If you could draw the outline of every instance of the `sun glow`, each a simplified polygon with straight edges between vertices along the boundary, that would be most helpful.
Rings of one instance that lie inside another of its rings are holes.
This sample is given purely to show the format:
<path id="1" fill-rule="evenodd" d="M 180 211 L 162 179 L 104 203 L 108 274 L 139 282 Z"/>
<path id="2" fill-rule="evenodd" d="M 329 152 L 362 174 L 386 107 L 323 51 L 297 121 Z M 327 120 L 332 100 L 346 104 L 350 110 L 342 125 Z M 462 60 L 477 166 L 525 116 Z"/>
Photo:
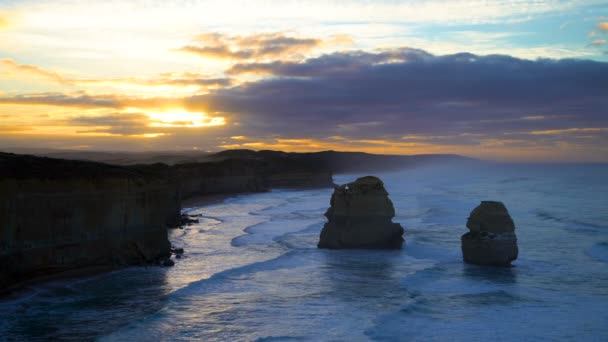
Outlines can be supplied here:
<path id="1" fill-rule="evenodd" d="M 171 111 L 157 112 L 148 112 L 146 113 L 151 120 L 150 127 L 205 127 L 226 125 L 225 119 L 222 117 L 210 117 L 204 113 L 196 112 L 191 112 L 180 110 L 169 110 Z"/>

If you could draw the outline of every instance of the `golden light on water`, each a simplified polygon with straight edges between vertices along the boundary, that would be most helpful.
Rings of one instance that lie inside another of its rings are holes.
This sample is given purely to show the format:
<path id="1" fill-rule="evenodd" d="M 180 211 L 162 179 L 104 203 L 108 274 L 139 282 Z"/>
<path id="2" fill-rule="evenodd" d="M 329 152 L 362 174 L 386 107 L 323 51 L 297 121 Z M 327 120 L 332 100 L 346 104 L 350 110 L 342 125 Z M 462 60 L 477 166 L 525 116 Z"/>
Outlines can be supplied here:
<path id="1" fill-rule="evenodd" d="M 222 117 L 211 117 L 204 113 L 198 112 L 190 112 L 182 110 L 168 110 L 170 111 L 156 112 L 148 112 L 146 113 L 152 122 L 148 125 L 151 127 L 190 127 L 194 128 L 199 127 L 208 127 L 225 125 L 225 119 Z"/>

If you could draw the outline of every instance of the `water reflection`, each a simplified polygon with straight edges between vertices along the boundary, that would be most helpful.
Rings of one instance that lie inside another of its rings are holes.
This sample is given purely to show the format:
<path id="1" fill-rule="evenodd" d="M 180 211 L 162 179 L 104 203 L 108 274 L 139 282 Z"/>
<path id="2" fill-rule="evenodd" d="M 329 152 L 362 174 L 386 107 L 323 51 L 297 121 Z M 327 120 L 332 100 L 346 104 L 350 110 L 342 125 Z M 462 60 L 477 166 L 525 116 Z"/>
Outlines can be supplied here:
<path id="1" fill-rule="evenodd" d="M 320 250 L 320 277 L 325 280 L 326 290 L 331 297 L 348 302 L 358 301 L 364 298 L 388 298 L 405 296 L 407 291 L 401 283 L 402 276 L 407 272 L 408 264 L 402 251 L 398 250 Z"/>

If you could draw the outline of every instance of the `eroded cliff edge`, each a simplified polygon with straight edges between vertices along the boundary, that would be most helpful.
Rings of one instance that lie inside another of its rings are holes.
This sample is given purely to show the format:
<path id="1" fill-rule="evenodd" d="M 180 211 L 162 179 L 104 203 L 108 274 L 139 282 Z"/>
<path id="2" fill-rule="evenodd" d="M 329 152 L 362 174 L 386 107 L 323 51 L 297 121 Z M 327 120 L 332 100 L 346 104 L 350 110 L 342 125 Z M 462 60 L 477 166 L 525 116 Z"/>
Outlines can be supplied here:
<path id="1" fill-rule="evenodd" d="M 166 228 L 179 225 L 182 200 L 194 196 L 266 191 L 276 187 L 329 187 L 333 185 L 331 172 L 321 165 L 300 162 L 282 154 L 252 158 L 222 158 L 202 163 L 191 163 L 169 166 L 162 164 L 118 166 L 88 161 L 67 160 L 5 153 L 0 154 L 0 293 L 32 279 L 42 278 L 67 271 L 98 267 L 110 267 L 154 263 L 171 255 Z"/>
<path id="2" fill-rule="evenodd" d="M 74 161 L 0 153 L 0 290 L 10 288 L 25 281 L 71 270 L 103 266 L 107 267 L 147 263 L 169 256 L 170 246 L 167 235 L 167 223 L 180 211 L 179 194 L 175 182 L 168 174 L 168 167 L 152 166 L 133 169 L 92 162 Z"/>

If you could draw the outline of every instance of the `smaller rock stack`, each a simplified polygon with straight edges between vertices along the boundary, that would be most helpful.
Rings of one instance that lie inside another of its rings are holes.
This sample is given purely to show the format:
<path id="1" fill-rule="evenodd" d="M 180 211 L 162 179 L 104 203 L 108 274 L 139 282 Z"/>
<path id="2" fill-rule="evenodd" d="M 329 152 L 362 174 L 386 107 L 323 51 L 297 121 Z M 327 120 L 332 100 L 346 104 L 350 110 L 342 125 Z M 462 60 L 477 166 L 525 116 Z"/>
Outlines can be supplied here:
<path id="1" fill-rule="evenodd" d="M 494 201 L 484 201 L 471 212 L 466 225 L 470 231 L 461 237 L 463 257 L 464 261 L 468 263 L 482 265 L 509 267 L 512 261 L 516 259 L 518 255 L 517 239 L 515 233 L 515 226 L 506 208 L 503 203 Z"/>
<path id="2" fill-rule="evenodd" d="M 328 219 L 320 235 L 319 248 L 339 249 L 348 248 L 375 248 L 396 249 L 401 247 L 404 240 L 402 236 L 404 231 L 400 224 L 391 222 L 395 214 L 394 208 L 382 181 L 378 177 L 367 176 L 358 179 L 354 182 L 336 187 L 330 202 L 331 206 L 325 214 Z"/>

